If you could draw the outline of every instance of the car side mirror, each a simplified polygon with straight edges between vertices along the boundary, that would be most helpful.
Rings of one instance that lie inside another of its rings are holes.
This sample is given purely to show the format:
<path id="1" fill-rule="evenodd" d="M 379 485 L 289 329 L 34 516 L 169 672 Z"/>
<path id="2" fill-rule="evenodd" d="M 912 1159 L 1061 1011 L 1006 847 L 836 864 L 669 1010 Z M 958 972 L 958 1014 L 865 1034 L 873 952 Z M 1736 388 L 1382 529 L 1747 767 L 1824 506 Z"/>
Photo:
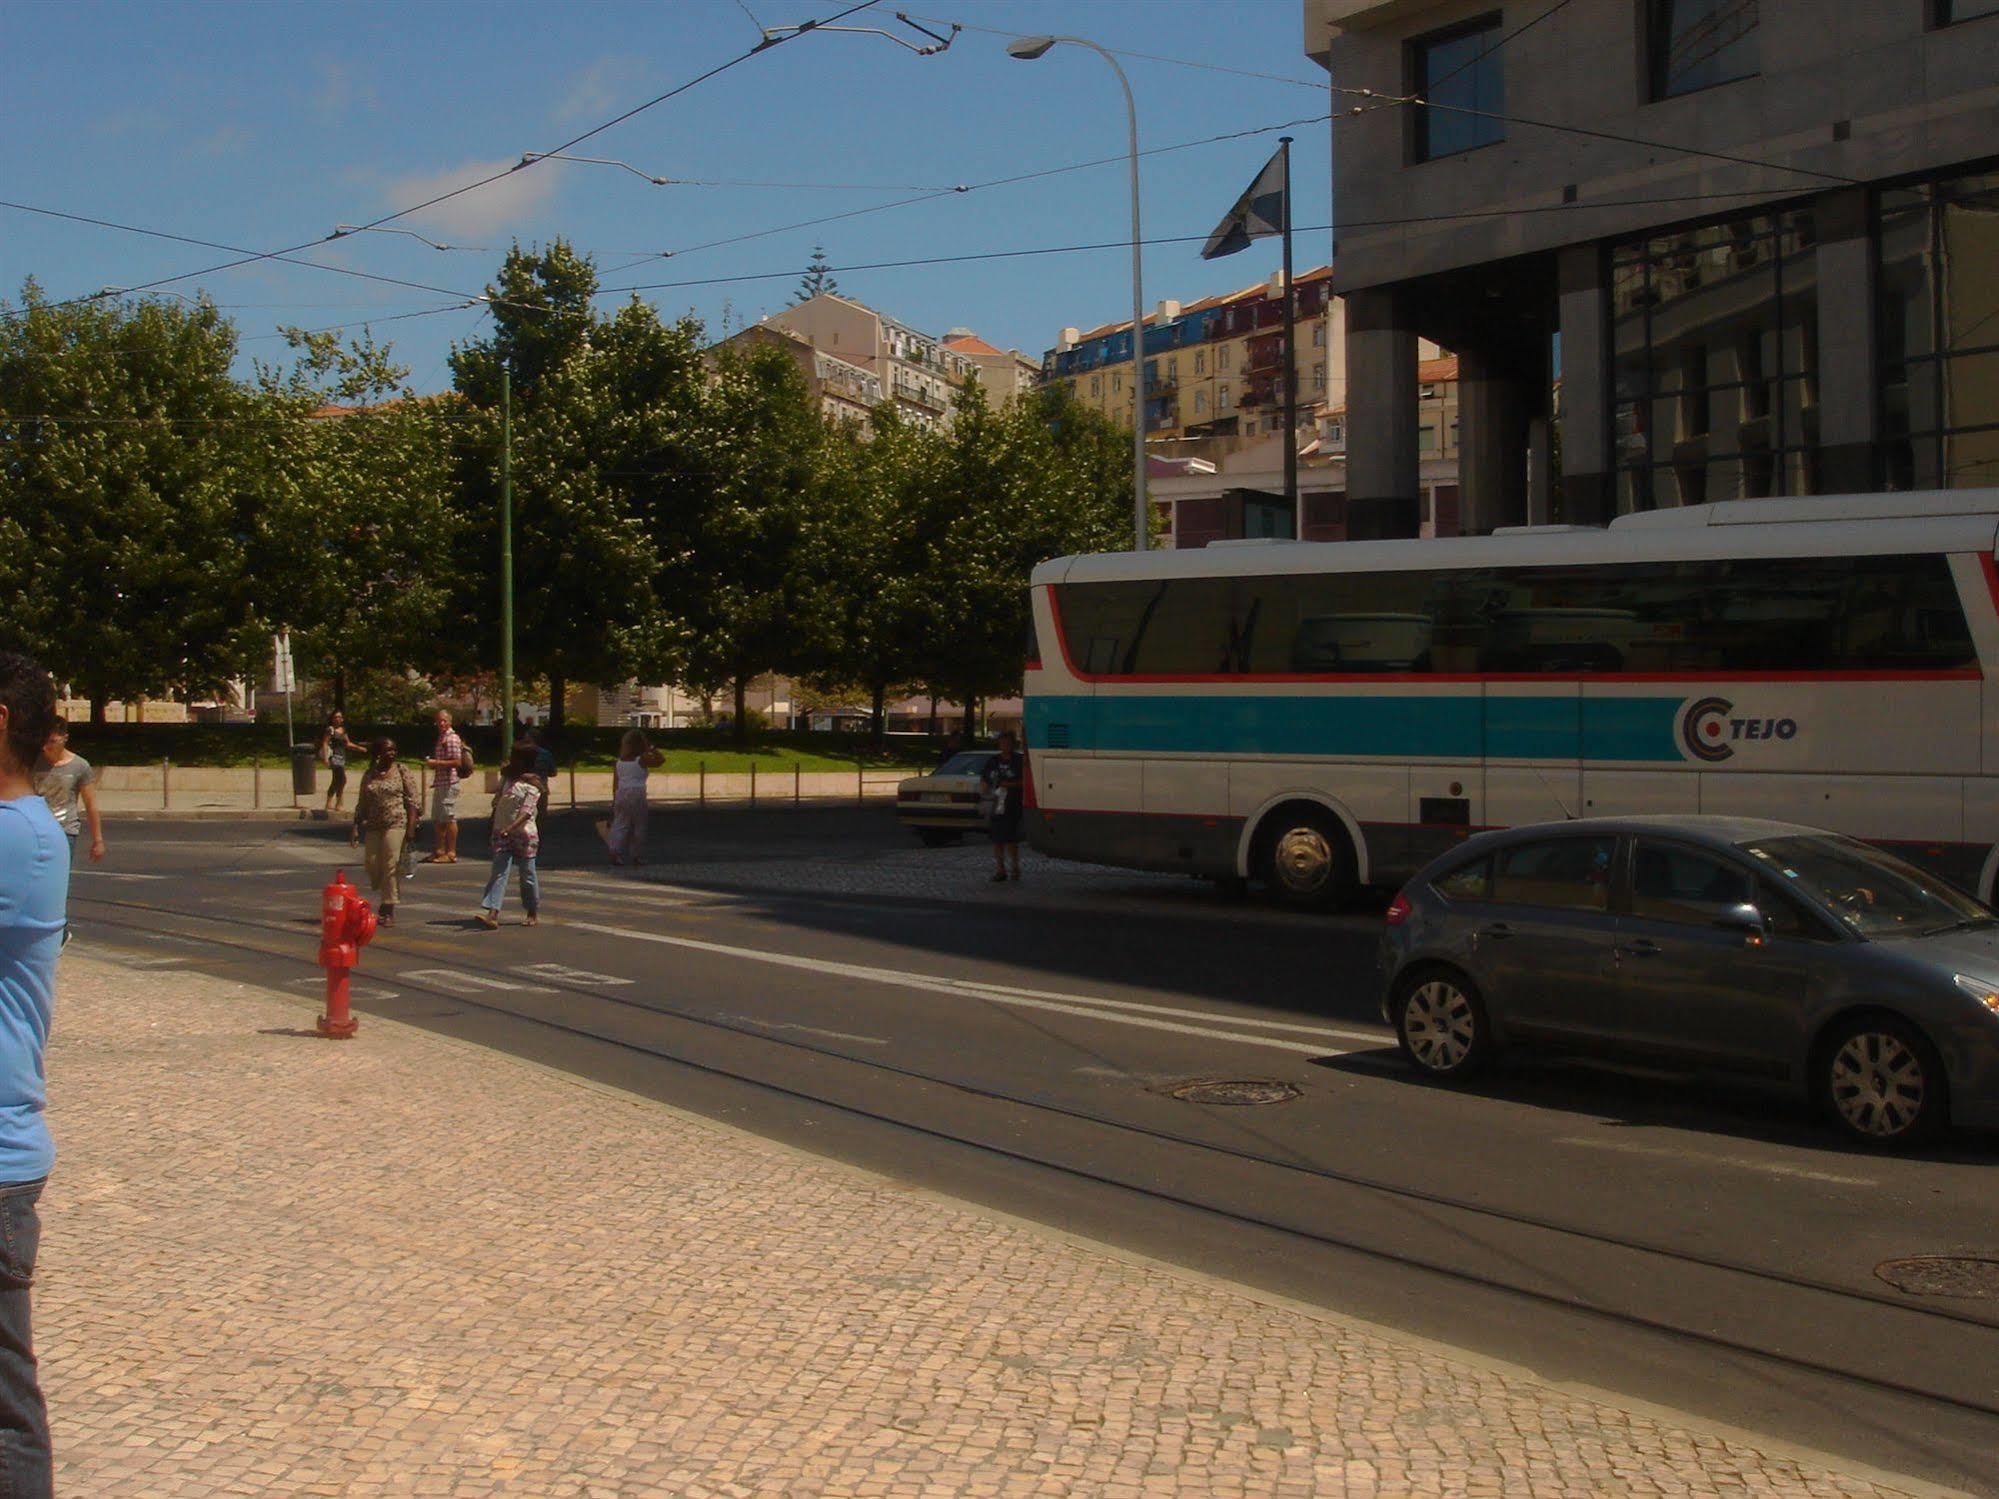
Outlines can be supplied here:
<path id="1" fill-rule="evenodd" d="M 1769 933 L 1770 923 L 1760 908 L 1751 903 L 1739 903 L 1726 909 L 1715 918 L 1714 925 L 1723 929 L 1738 932 L 1744 937 L 1747 945 L 1761 945 Z"/>

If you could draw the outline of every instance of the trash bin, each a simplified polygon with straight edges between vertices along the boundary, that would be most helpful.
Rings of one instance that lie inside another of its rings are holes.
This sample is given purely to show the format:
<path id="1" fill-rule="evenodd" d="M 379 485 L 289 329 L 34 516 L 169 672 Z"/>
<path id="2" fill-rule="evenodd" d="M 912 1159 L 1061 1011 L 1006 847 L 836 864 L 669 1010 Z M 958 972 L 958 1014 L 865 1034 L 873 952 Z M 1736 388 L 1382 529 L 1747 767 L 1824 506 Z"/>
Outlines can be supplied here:
<path id="1" fill-rule="evenodd" d="M 307 743 L 295 743 L 291 749 L 293 793 L 301 795 L 316 794 L 317 751 L 314 745 Z"/>

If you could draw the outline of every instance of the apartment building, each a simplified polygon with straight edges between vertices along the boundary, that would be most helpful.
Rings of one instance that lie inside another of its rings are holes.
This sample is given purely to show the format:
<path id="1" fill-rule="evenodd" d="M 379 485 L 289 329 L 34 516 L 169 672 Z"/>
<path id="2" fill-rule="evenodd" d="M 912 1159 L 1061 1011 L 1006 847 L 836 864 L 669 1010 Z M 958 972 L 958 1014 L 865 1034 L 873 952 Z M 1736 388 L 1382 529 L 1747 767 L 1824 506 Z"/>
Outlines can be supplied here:
<path id="1" fill-rule="evenodd" d="M 956 328 L 946 334 L 942 342 L 946 351 L 968 360 L 976 369 L 978 378 L 993 406 L 1000 407 L 1040 384 L 1041 364 L 1017 349 L 999 350 L 967 328 Z"/>
<path id="2" fill-rule="evenodd" d="M 1342 89 L 1371 89 L 1384 105 L 1336 112 L 1337 259 L 1348 316 L 1347 462 L 1353 535 L 1415 535 L 1421 523 L 1419 340 L 1442 342 L 1461 359 L 1462 502 L 1467 530 L 1543 519 L 1588 523 L 1647 508 L 1763 496 L 1995 484 L 1999 468 L 1999 0 L 1569 0 L 1304 0 L 1305 49 Z"/>
<path id="3" fill-rule="evenodd" d="M 824 416 L 832 420 L 865 422 L 873 409 L 881 403 L 883 389 L 880 377 L 850 361 L 814 347 L 807 338 L 784 327 L 767 322 L 748 327 L 722 342 L 721 346 L 743 348 L 765 345 L 779 349 L 796 362 Z"/>
<path id="4" fill-rule="evenodd" d="M 944 342 L 848 298 L 831 293 L 822 293 L 765 318 L 757 327 L 781 329 L 803 339 L 809 347 L 865 371 L 881 383 L 880 399 L 889 401 L 907 419 L 926 425 L 948 425 L 953 400 L 958 390 L 979 377 L 979 368 L 970 357 L 947 348 Z"/>

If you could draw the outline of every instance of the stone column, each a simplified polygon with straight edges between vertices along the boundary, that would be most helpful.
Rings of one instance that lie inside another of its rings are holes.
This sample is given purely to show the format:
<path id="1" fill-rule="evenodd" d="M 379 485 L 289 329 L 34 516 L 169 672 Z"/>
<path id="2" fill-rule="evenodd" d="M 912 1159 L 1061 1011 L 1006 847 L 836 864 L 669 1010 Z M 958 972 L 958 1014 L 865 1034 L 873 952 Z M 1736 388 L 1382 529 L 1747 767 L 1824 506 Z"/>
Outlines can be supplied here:
<path id="1" fill-rule="evenodd" d="M 1876 398 L 1877 336 L 1877 287 L 1867 190 L 1853 187 L 1824 194 L 1815 201 L 1818 333 L 1817 372 L 1819 415 L 1818 484 L 1824 493 L 1864 493 L 1877 488 L 1878 407 Z"/>
<path id="2" fill-rule="evenodd" d="M 1570 246 L 1558 251 L 1559 324 L 1561 339 L 1561 401 L 1562 513 L 1554 519 L 1570 524 L 1605 524 L 1613 517 L 1615 489 L 1611 444 L 1612 355 L 1606 253 L 1599 244 Z"/>
<path id="3" fill-rule="evenodd" d="M 1393 286 L 1367 289 L 1347 295 L 1347 482 L 1348 536 L 1353 539 L 1415 538 L 1420 533 L 1421 499 L 1418 446 L 1417 335 L 1403 315 L 1403 296 Z"/>

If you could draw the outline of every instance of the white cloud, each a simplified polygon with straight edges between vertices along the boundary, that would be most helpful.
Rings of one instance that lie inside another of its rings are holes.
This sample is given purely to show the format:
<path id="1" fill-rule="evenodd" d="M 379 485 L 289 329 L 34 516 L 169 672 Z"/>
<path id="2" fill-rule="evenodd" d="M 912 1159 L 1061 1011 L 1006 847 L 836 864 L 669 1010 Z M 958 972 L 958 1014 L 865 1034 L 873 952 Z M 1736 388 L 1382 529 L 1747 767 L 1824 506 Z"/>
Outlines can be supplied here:
<path id="1" fill-rule="evenodd" d="M 341 119 L 357 106 L 372 110 L 380 101 L 371 82 L 355 76 L 348 64 L 337 58 L 322 58 L 317 63 L 318 82 L 311 99 L 313 108 L 322 120 L 330 123 Z"/>
<path id="2" fill-rule="evenodd" d="M 205 154 L 218 157 L 244 154 L 258 139 L 256 133 L 242 126 L 230 124 L 219 127 L 200 139 L 197 144 Z"/>
<path id="3" fill-rule="evenodd" d="M 628 56 L 607 55 L 598 59 L 572 77 L 554 108 L 553 118 L 562 122 L 599 118 L 616 113 L 627 104 L 641 70 L 640 62 Z"/>
<path id="4" fill-rule="evenodd" d="M 470 237 L 490 234 L 513 227 L 547 204 L 558 185 L 556 170 L 543 165 L 523 168 L 448 201 L 409 216 L 407 226 L 429 232 Z M 435 172 L 410 174 L 386 180 L 381 189 L 386 207 L 399 208 L 431 198 L 513 167 L 513 158 L 470 162 Z"/>

